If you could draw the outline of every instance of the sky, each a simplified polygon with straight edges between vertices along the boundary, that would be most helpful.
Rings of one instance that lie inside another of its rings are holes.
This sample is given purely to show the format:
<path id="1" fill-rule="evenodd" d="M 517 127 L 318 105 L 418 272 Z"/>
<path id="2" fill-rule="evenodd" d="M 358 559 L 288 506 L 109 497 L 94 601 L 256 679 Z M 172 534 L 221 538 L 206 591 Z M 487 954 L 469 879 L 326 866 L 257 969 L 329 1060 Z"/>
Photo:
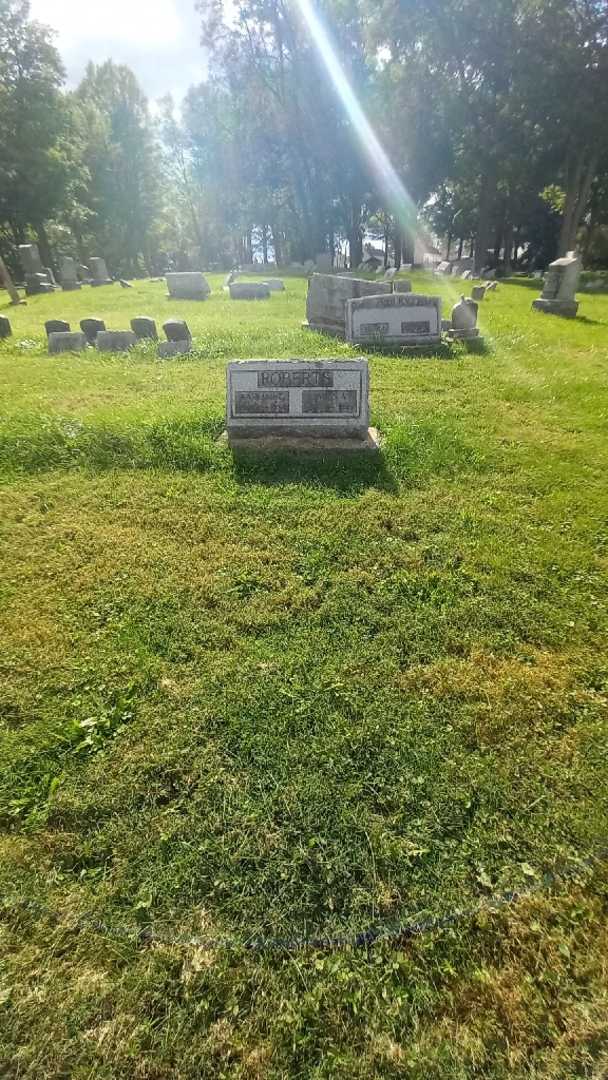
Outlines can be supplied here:
<path id="1" fill-rule="evenodd" d="M 70 88 L 78 83 L 89 60 L 99 63 L 109 58 L 129 65 L 135 73 L 144 91 L 152 101 L 170 92 L 179 100 L 192 83 L 200 82 L 205 73 L 204 52 L 200 44 L 200 18 L 194 10 L 194 0 L 61 0 L 31 0 L 31 13 L 33 18 L 53 28 L 57 33 L 55 41 L 66 69 Z"/>

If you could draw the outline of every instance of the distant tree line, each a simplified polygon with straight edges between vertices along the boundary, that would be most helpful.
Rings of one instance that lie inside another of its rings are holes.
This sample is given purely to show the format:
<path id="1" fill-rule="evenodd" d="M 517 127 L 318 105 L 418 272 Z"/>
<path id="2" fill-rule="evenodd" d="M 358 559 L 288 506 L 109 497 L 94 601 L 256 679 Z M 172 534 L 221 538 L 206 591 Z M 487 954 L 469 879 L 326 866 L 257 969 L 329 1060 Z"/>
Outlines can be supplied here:
<path id="1" fill-rule="evenodd" d="M 556 255 L 578 245 L 588 267 L 608 266 L 608 3 L 599 0 L 310 0 L 325 26 L 344 75 L 388 155 L 408 197 L 401 208 L 386 190 L 381 169 L 370 168 L 369 149 L 355 120 L 339 99 L 297 0 L 241 0 L 227 22 L 221 0 L 197 0 L 209 69 L 205 81 L 190 89 L 179 109 L 168 96 L 152 112 L 131 69 L 114 63 L 90 64 L 77 90 L 66 91 L 64 70 L 49 29 L 31 20 L 28 0 L 0 0 L 0 254 L 16 272 L 15 247 L 29 240 L 38 242 L 45 265 L 54 266 L 62 253 L 81 261 L 101 253 L 114 273 L 125 276 L 162 271 L 167 265 L 216 267 L 273 259 L 281 264 L 314 258 L 321 252 L 347 252 L 352 266 L 360 264 L 366 236 L 380 236 L 396 265 L 414 260 L 417 227 L 440 237 L 452 256 L 474 254 L 477 266 L 502 263 L 504 270 L 543 266 Z"/>

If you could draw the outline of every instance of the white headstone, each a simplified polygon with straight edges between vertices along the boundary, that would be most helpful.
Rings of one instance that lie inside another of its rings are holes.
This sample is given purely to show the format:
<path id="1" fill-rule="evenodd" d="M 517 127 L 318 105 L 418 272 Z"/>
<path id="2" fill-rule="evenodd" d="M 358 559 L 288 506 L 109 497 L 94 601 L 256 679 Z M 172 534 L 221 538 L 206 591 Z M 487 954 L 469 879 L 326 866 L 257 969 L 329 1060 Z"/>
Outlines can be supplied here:
<path id="1" fill-rule="evenodd" d="M 375 345 L 415 346 L 440 344 L 441 340 L 441 301 L 440 297 L 411 293 L 394 293 L 388 296 L 372 296 L 348 301 L 346 305 L 346 338 L 351 343 Z"/>

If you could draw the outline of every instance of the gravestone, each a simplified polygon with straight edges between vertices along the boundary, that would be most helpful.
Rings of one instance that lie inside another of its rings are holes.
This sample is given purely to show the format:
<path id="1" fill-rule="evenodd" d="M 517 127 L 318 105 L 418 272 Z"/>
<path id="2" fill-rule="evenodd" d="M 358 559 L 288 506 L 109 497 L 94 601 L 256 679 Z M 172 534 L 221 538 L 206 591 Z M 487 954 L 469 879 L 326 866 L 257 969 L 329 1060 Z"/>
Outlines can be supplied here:
<path id="1" fill-rule="evenodd" d="M 78 352 L 84 350 L 87 346 L 87 341 L 85 333 L 79 332 L 50 332 L 48 338 L 48 346 L 50 354 L 56 354 L 66 352 Z"/>
<path id="2" fill-rule="evenodd" d="M 570 318 L 576 317 L 579 306 L 575 298 L 581 267 L 581 262 L 572 250 L 564 257 L 557 260 L 550 264 L 545 279 L 541 298 L 532 302 L 533 309 Z"/>
<path id="3" fill-rule="evenodd" d="M 239 282 L 234 282 L 229 286 L 230 298 L 233 300 L 248 300 L 269 299 L 271 291 L 267 284 L 263 283 Z"/>
<path id="4" fill-rule="evenodd" d="M 408 293 L 412 292 L 412 284 L 410 280 L 406 279 L 399 280 L 395 280 L 393 283 L 393 293 Z"/>
<path id="5" fill-rule="evenodd" d="M 55 290 L 58 288 L 57 282 L 54 275 L 53 271 L 51 267 L 45 267 L 44 270 L 48 280 Z"/>
<path id="6" fill-rule="evenodd" d="M 468 280 L 472 278 L 472 271 L 467 269 L 463 271 L 462 275 L 462 279 L 464 280 Z"/>
<path id="7" fill-rule="evenodd" d="M 451 323 L 447 333 L 450 340 L 464 340 L 479 339 L 479 331 L 477 327 L 478 305 L 475 300 L 467 298 L 463 295 L 460 300 L 453 308 L 451 314 Z"/>
<path id="8" fill-rule="evenodd" d="M 91 278 L 90 284 L 95 287 L 110 284 L 112 283 L 108 273 L 104 258 L 94 257 L 89 259 Z"/>
<path id="9" fill-rule="evenodd" d="M 65 333 L 70 332 L 70 324 L 66 321 L 55 319 L 44 322 L 45 330 L 47 337 L 52 333 Z"/>
<path id="10" fill-rule="evenodd" d="M 317 254 L 315 261 L 316 270 L 320 273 L 330 273 L 332 269 L 333 263 L 332 257 L 330 253 L 324 252 Z"/>
<path id="11" fill-rule="evenodd" d="M 237 275 L 235 270 L 232 270 L 225 278 L 223 287 L 226 289 L 236 280 Z"/>
<path id="12" fill-rule="evenodd" d="M 390 267 L 385 270 L 384 276 L 384 281 L 392 281 L 395 277 L 397 271 L 394 267 Z"/>
<path id="13" fill-rule="evenodd" d="M 190 353 L 192 346 L 192 340 L 190 338 L 182 340 L 171 340 L 159 343 L 157 351 L 158 357 L 164 359 L 169 358 Z"/>
<path id="14" fill-rule="evenodd" d="M 29 275 L 44 274 L 45 270 L 42 264 L 39 252 L 38 245 L 33 244 L 23 244 L 18 246 L 19 258 L 25 278 Z"/>
<path id="15" fill-rule="evenodd" d="M 98 333 L 106 330 L 105 321 L 96 318 L 91 317 L 80 320 L 80 327 L 90 345 L 94 345 Z"/>
<path id="16" fill-rule="evenodd" d="M 368 296 L 391 295 L 393 285 L 389 282 L 378 282 L 343 276 L 313 274 L 309 282 L 306 309 L 307 321 L 303 324 L 305 328 L 323 332 L 342 338 L 346 336 L 346 304 L 348 300 Z"/>
<path id="17" fill-rule="evenodd" d="M 280 279 L 274 278 L 276 279 L 269 279 L 263 283 L 272 291 L 285 291 L 285 287 L 284 282 Z"/>
<path id="18" fill-rule="evenodd" d="M 60 269 L 60 278 L 63 291 L 73 291 L 81 288 L 81 284 L 78 279 L 77 265 L 74 259 L 68 256 L 64 256 L 61 260 Z"/>
<path id="19" fill-rule="evenodd" d="M 78 265 L 78 275 L 81 280 L 85 282 L 89 282 L 91 276 L 89 268 L 83 264 Z"/>
<path id="20" fill-rule="evenodd" d="M 54 286 L 49 282 L 47 274 L 44 271 L 39 273 L 29 273 L 25 275 L 25 293 L 29 296 L 54 292 Z"/>
<path id="21" fill-rule="evenodd" d="M 169 298 L 204 301 L 210 293 L 210 288 L 202 272 L 198 271 L 191 271 L 187 272 L 173 272 L 165 274 Z"/>
<path id="22" fill-rule="evenodd" d="M 230 445 L 242 444 L 242 440 L 282 438 L 308 449 L 318 449 L 331 440 L 347 441 L 352 448 L 371 448 L 369 422 L 369 375 L 367 359 L 306 361 L 252 360 L 230 362 L 227 368 L 227 395 L 226 426 Z"/>
<path id="23" fill-rule="evenodd" d="M 449 261 L 444 260 L 439 263 L 435 269 L 434 273 L 447 274 L 451 273 L 451 265 Z"/>
<path id="24" fill-rule="evenodd" d="M 158 340 L 157 330 L 155 321 L 152 318 L 140 316 L 131 319 L 131 329 L 136 335 L 138 339 L 147 339 Z"/>
<path id="25" fill-rule="evenodd" d="M 486 286 L 481 285 L 479 286 L 473 286 L 472 288 L 471 297 L 473 300 L 478 302 L 484 300 L 486 291 Z"/>
<path id="26" fill-rule="evenodd" d="M 6 339 L 12 335 L 12 330 L 10 322 L 8 318 L 4 316 L 0 316 L 0 339 Z"/>
<path id="27" fill-rule="evenodd" d="M 392 345 L 410 347 L 437 345 L 441 343 L 441 301 L 440 297 L 411 293 L 393 293 L 387 296 L 374 296 L 350 300 L 346 304 L 346 340 L 352 343 L 375 345 Z"/>
<path id="28" fill-rule="evenodd" d="M 497 291 L 498 287 L 498 282 L 492 279 L 486 286 L 486 293 L 493 292 Z"/>
<path id="29" fill-rule="evenodd" d="M 162 326 L 168 341 L 177 342 L 191 341 L 192 337 L 188 325 L 185 321 L 177 320 L 168 320 Z"/>
<path id="30" fill-rule="evenodd" d="M 112 331 L 104 330 L 98 332 L 95 341 L 96 348 L 100 351 L 107 352 L 124 352 L 137 343 L 137 337 L 133 331 Z"/>

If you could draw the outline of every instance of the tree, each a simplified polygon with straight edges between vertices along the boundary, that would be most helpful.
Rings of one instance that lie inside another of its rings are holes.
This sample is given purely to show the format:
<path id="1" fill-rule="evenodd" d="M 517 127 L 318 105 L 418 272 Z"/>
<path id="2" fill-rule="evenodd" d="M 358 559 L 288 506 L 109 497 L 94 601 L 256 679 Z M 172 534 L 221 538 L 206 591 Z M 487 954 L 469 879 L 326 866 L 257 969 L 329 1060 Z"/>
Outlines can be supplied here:
<path id="1" fill-rule="evenodd" d="M 28 227 L 32 227 L 36 233 L 44 263 L 53 264 L 44 224 L 61 208 L 65 200 L 67 183 L 72 164 L 62 144 L 68 122 L 64 99 L 60 91 L 65 76 L 58 53 L 52 43 L 52 33 L 48 28 L 29 20 L 29 0 L 0 0 L 0 186 L 0 221 L 8 224 L 15 245 L 26 241 Z"/>

